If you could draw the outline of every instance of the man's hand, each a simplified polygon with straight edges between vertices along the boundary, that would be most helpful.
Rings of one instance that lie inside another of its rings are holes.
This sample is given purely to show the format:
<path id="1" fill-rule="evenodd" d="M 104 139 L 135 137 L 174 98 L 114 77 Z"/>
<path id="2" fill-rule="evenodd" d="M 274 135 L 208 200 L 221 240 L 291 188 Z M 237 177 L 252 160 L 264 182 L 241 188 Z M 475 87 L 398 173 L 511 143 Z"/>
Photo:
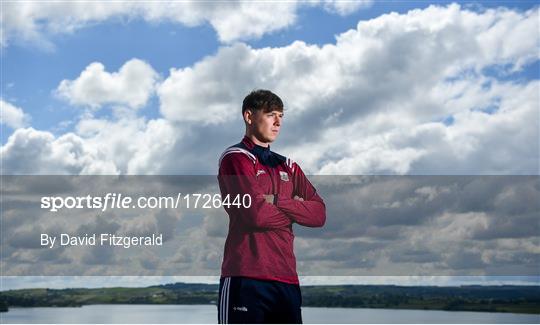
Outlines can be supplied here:
<path id="1" fill-rule="evenodd" d="M 267 203 L 273 204 L 274 200 L 274 195 L 272 194 L 263 194 L 263 196 L 265 199 Z M 293 199 L 296 200 L 300 201 L 304 201 L 304 199 L 303 198 L 296 195 L 295 195 Z"/>

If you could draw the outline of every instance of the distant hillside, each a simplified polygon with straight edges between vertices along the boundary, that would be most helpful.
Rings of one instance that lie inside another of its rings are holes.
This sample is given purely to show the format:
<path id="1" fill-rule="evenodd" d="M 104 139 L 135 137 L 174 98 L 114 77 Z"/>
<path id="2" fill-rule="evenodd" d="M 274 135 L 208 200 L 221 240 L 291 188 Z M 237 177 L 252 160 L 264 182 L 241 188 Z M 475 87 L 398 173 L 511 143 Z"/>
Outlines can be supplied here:
<path id="1" fill-rule="evenodd" d="M 495 286 L 481 286 L 477 285 L 453 287 L 414 286 L 378 285 L 338 285 L 334 286 L 302 286 L 303 307 L 391 308 L 396 309 L 415 309 L 527 313 L 540 314 L 540 286 L 515 286 L 511 285 Z M 0 307 L 15 306 L 26 307 L 49 306 L 53 307 L 68 306 L 79 306 L 91 304 L 217 304 L 218 288 L 217 284 L 200 284 L 175 283 L 138 288 L 113 287 L 109 288 L 33 289 L 8 290 L 0 292 Z"/>

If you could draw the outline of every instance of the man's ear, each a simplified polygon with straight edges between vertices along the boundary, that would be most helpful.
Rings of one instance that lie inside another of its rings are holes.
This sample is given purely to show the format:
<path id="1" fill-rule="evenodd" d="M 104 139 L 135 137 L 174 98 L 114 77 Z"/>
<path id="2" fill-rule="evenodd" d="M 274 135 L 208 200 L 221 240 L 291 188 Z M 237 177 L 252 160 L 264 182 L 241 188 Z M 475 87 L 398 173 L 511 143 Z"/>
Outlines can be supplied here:
<path id="1" fill-rule="evenodd" d="M 243 114 L 244 120 L 246 124 L 251 125 L 252 123 L 253 116 L 253 112 L 249 109 L 246 109 Z"/>

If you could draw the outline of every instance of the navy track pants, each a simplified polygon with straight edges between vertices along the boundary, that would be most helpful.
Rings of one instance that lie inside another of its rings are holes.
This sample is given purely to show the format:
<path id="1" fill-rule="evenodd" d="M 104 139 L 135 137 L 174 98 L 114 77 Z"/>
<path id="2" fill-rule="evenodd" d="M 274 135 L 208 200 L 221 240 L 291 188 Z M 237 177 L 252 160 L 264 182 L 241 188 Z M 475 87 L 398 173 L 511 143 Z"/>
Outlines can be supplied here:
<path id="1" fill-rule="evenodd" d="M 245 277 L 221 277 L 219 288 L 218 313 L 218 324 L 235 323 L 250 323 L 254 324 L 277 323 L 302 323 L 301 307 L 302 301 L 300 286 L 295 284 L 289 284 L 276 281 L 254 279 Z"/>

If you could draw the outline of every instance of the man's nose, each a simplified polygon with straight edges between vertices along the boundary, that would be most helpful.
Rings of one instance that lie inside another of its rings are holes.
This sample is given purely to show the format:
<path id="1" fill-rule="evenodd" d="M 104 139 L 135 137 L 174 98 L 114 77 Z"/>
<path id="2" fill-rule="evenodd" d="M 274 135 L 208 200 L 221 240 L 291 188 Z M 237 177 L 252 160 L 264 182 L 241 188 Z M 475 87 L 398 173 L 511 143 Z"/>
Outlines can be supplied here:
<path id="1" fill-rule="evenodd" d="M 280 126 L 281 122 L 282 117 L 281 119 L 281 117 L 276 117 L 274 123 L 275 125 Z"/>

